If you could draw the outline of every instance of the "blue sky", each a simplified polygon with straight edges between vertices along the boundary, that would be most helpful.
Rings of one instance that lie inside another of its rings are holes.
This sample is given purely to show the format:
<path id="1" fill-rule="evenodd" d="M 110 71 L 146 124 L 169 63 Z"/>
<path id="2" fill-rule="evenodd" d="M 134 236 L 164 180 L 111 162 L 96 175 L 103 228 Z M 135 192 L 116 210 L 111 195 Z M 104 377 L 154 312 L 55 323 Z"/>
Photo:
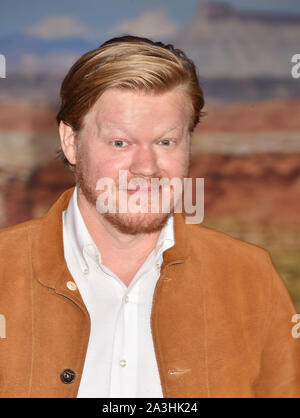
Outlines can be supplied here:
<path id="1" fill-rule="evenodd" d="M 45 30 L 49 17 L 53 20 L 63 18 L 60 24 L 70 29 L 66 31 L 67 35 L 73 31 L 78 34 L 93 38 L 109 36 L 120 27 L 125 29 L 136 22 L 141 25 L 149 23 L 152 19 L 156 20 L 157 15 L 156 29 L 164 28 L 172 32 L 172 28 L 179 27 L 189 20 L 193 15 L 196 5 L 205 0 L 86 0 L 53 0 L 49 1 L 33 0 L 0 0 L 0 38 L 18 33 L 35 33 L 37 36 Z M 300 0 L 227 0 L 227 2 L 242 8 L 300 14 Z"/>

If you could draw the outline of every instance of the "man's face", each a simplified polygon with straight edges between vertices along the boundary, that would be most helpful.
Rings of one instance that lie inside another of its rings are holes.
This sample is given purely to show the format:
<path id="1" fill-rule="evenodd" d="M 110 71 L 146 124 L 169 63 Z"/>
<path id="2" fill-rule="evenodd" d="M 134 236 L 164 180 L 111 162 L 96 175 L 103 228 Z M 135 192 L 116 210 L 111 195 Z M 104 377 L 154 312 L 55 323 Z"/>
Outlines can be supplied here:
<path id="1" fill-rule="evenodd" d="M 190 104 L 182 91 L 178 89 L 158 95 L 147 94 L 118 89 L 108 89 L 99 99 L 86 116 L 83 127 L 79 135 L 76 156 L 76 167 L 77 181 L 80 195 L 95 207 L 97 198 L 101 192 L 96 190 L 98 180 L 105 177 L 113 179 L 117 187 L 117 208 L 118 206 L 119 178 L 119 170 L 127 170 L 127 181 L 141 178 L 146 180 L 149 188 L 145 189 L 127 190 L 129 199 L 132 194 L 137 191 L 147 194 L 150 202 L 151 198 L 150 182 L 152 178 L 182 178 L 187 175 L 189 159 L 189 136 Z M 116 227 L 121 232 L 131 234 L 158 232 L 171 214 L 163 213 L 134 213 L 128 209 L 127 213 L 108 213 L 99 215 Z M 171 200 L 171 213 L 175 203 Z M 171 188 L 171 197 L 174 192 Z"/>

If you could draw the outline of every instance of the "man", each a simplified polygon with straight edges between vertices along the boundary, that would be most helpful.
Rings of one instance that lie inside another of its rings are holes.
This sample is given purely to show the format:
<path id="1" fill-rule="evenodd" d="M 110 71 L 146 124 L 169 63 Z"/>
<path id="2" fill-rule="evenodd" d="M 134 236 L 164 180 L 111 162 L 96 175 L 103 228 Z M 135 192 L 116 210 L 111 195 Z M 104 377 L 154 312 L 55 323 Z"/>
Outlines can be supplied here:
<path id="1" fill-rule="evenodd" d="M 84 55 L 71 68 L 61 87 L 61 107 L 57 116 L 63 156 L 76 175 L 76 188 L 65 192 L 45 217 L 3 230 L 1 234 L 1 314 L 6 318 L 6 338 L 0 341 L 0 392 L 2 397 L 232 397 L 297 397 L 300 393 L 300 344 L 292 335 L 292 320 L 295 310 L 284 284 L 277 274 L 266 251 L 199 225 L 189 225 L 182 214 L 174 212 L 180 202 L 174 188 L 170 188 L 170 212 L 164 211 L 160 201 L 158 211 L 135 211 L 131 201 L 139 191 L 136 203 L 144 201 L 144 209 L 151 209 L 152 199 L 163 196 L 164 186 L 153 186 L 152 179 L 184 179 L 188 174 L 190 136 L 200 117 L 204 102 L 194 65 L 181 51 L 146 39 L 128 36 L 110 40 L 97 49 Z M 105 192 L 108 200 L 113 199 L 114 211 L 104 211 L 105 202 L 99 203 Z M 104 189 L 98 184 L 104 179 L 110 180 Z M 124 183 L 120 179 L 120 172 L 127 174 Z M 119 210 L 125 202 L 127 210 Z"/>

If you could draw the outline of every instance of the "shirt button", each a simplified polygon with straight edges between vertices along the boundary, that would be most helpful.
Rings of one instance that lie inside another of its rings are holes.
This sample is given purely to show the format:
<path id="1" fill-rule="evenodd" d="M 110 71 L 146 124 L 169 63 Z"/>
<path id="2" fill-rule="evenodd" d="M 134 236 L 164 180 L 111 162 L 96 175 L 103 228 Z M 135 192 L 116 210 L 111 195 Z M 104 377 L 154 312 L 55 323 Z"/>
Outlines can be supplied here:
<path id="1" fill-rule="evenodd" d="M 75 373 L 73 370 L 69 369 L 66 369 L 62 371 L 60 375 L 61 381 L 66 384 L 68 384 L 72 383 L 75 379 L 76 374 Z"/>
<path id="2" fill-rule="evenodd" d="M 68 281 L 66 285 L 69 290 L 74 291 L 78 288 L 77 287 L 75 283 L 76 282 L 70 281 Z"/>
<path id="3" fill-rule="evenodd" d="M 83 274 L 86 275 L 90 274 L 89 273 L 89 269 L 87 268 L 83 270 Z"/>
<path id="4" fill-rule="evenodd" d="M 159 270 L 160 270 L 160 266 L 161 268 L 160 264 L 157 263 L 156 265 L 156 269 Z"/>
<path id="5" fill-rule="evenodd" d="M 127 303 L 129 302 L 129 297 L 127 294 L 124 299 L 124 302 Z"/>
<path id="6" fill-rule="evenodd" d="M 120 362 L 120 366 L 123 367 L 127 366 L 126 365 L 126 360 L 121 360 Z"/>

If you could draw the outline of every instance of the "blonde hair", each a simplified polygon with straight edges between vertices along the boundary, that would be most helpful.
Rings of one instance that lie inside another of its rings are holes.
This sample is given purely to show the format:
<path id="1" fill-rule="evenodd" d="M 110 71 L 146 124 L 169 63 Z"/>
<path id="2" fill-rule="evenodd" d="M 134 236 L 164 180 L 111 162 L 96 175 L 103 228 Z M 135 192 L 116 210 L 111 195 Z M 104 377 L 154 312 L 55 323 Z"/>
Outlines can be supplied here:
<path id="1" fill-rule="evenodd" d="M 76 134 L 81 130 L 85 116 L 104 91 L 113 88 L 137 90 L 157 94 L 166 92 L 181 86 L 186 95 L 190 98 L 192 109 L 192 115 L 190 123 L 190 132 L 194 129 L 201 117 L 204 104 L 203 92 L 200 86 L 194 63 L 180 50 L 175 48 L 171 45 L 165 45 L 160 42 L 154 42 L 148 39 L 128 35 L 107 41 L 98 48 L 86 53 L 75 62 L 64 79 L 60 91 L 61 105 L 56 118 L 58 124 L 62 121 L 71 127 Z M 59 153 L 66 164 L 70 165 L 60 149 Z"/>

